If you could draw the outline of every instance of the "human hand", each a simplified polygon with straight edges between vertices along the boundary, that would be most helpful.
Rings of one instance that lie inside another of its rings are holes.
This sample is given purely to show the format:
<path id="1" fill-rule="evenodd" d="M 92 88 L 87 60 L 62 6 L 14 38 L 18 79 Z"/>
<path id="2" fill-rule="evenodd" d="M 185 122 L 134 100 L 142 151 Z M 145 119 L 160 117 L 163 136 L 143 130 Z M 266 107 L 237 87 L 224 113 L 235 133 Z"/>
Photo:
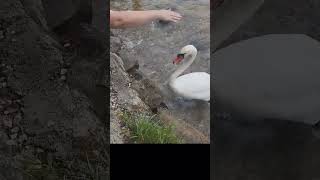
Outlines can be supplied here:
<path id="1" fill-rule="evenodd" d="M 159 10 L 158 12 L 159 20 L 171 22 L 178 22 L 182 17 L 179 13 L 169 10 Z"/>

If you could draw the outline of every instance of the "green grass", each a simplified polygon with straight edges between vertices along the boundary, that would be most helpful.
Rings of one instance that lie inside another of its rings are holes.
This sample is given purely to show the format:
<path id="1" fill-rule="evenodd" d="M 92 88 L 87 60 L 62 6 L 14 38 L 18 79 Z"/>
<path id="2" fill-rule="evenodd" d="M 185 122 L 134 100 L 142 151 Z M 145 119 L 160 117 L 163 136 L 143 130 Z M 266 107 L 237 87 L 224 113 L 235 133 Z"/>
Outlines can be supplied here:
<path id="1" fill-rule="evenodd" d="M 174 126 L 170 125 L 170 126 L 162 124 L 156 116 L 151 116 L 147 114 L 129 113 L 123 113 L 122 116 L 123 119 L 126 127 L 128 127 L 130 131 L 130 138 L 133 143 L 146 144 L 178 144 L 182 142 L 180 138 L 175 135 L 174 130 Z"/>

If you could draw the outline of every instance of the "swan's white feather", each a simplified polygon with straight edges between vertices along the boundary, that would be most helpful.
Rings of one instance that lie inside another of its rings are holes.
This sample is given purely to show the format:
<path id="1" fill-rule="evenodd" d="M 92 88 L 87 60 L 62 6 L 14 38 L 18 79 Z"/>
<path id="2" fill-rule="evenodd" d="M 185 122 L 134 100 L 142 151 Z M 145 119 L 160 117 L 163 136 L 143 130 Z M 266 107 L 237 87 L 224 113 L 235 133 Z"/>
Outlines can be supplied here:
<path id="1" fill-rule="evenodd" d="M 186 98 L 193 99 L 197 99 L 207 101 L 211 100 L 210 99 L 210 76 L 208 73 L 202 72 L 193 72 L 195 73 L 191 73 L 183 75 L 174 80 L 170 83 L 171 88 L 178 94 Z"/>

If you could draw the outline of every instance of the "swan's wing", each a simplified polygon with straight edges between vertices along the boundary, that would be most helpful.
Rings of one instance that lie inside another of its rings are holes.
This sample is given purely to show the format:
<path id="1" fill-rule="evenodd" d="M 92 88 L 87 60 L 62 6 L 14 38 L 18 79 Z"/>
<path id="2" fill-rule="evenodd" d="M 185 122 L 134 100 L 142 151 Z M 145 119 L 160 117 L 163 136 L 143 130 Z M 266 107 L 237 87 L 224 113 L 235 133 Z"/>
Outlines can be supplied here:
<path id="1" fill-rule="evenodd" d="M 175 92 L 185 97 L 193 99 L 210 100 L 210 76 L 208 73 L 202 72 L 193 72 L 195 73 L 191 73 L 178 77 L 171 85 L 171 86 Z"/>

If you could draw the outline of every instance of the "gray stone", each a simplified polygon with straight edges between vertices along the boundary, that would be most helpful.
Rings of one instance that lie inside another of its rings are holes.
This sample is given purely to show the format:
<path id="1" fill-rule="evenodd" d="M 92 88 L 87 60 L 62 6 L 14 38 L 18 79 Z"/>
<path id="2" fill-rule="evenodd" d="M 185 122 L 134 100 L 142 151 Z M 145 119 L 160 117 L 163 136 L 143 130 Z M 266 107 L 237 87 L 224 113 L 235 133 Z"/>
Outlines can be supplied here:
<path id="1" fill-rule="evenodd" d="M 213 20 L 213 27 L 215 27 L 211 30 L 213 31 L 212 35 L 213 35 L 212 39 L 214 39 L 213 44 L 211 48 L 211 51 L 213 51 L 235 31 L 253 15 L 259 8 L 264 2 L 264 0 L 248 0 L 244 1 L 234 0 L 225 0 L 222 5 L 218 8 L 214 10 L 214 16 L 212 16 Z"/>
<path id="2" fill-rule="evenodd" d="M 10 130 L 12 131 L 10 132 L 15 133 L 19 132 L 19 127 L 14 127 L 14 128 Z"/>
<path id="3" fill-rule="evenodd" d="M 61 70 L 60 74 L 63 75 L 65 75 L 68 71 L 68 70 L 64 68 L 62 69 Z"/>
<path id="4" fill-rule="evenodd" d="M 16 141 L 14 140 L 7 140 L 6 143 L 8 146 L 13 146 L 17 145 Z"/>
<path id="5" fill-rule="evenodd" d="M 310 124 L 314 124 L 319 121 L 320 113 L 320 89 L 318 77 L 320 76 L 320 43 L 317 41 L 305 35 L 294 34 L 290 35 L 267 35 L 235 43 L 214 53 L 212 59 L 215 59 L 212 64 L 215 77 L 213 81 L 213 86 L 216 103 L 215 104 L 215 109 L 229 110 L 253 119 L 277 119 L 290 120 Z"/>

